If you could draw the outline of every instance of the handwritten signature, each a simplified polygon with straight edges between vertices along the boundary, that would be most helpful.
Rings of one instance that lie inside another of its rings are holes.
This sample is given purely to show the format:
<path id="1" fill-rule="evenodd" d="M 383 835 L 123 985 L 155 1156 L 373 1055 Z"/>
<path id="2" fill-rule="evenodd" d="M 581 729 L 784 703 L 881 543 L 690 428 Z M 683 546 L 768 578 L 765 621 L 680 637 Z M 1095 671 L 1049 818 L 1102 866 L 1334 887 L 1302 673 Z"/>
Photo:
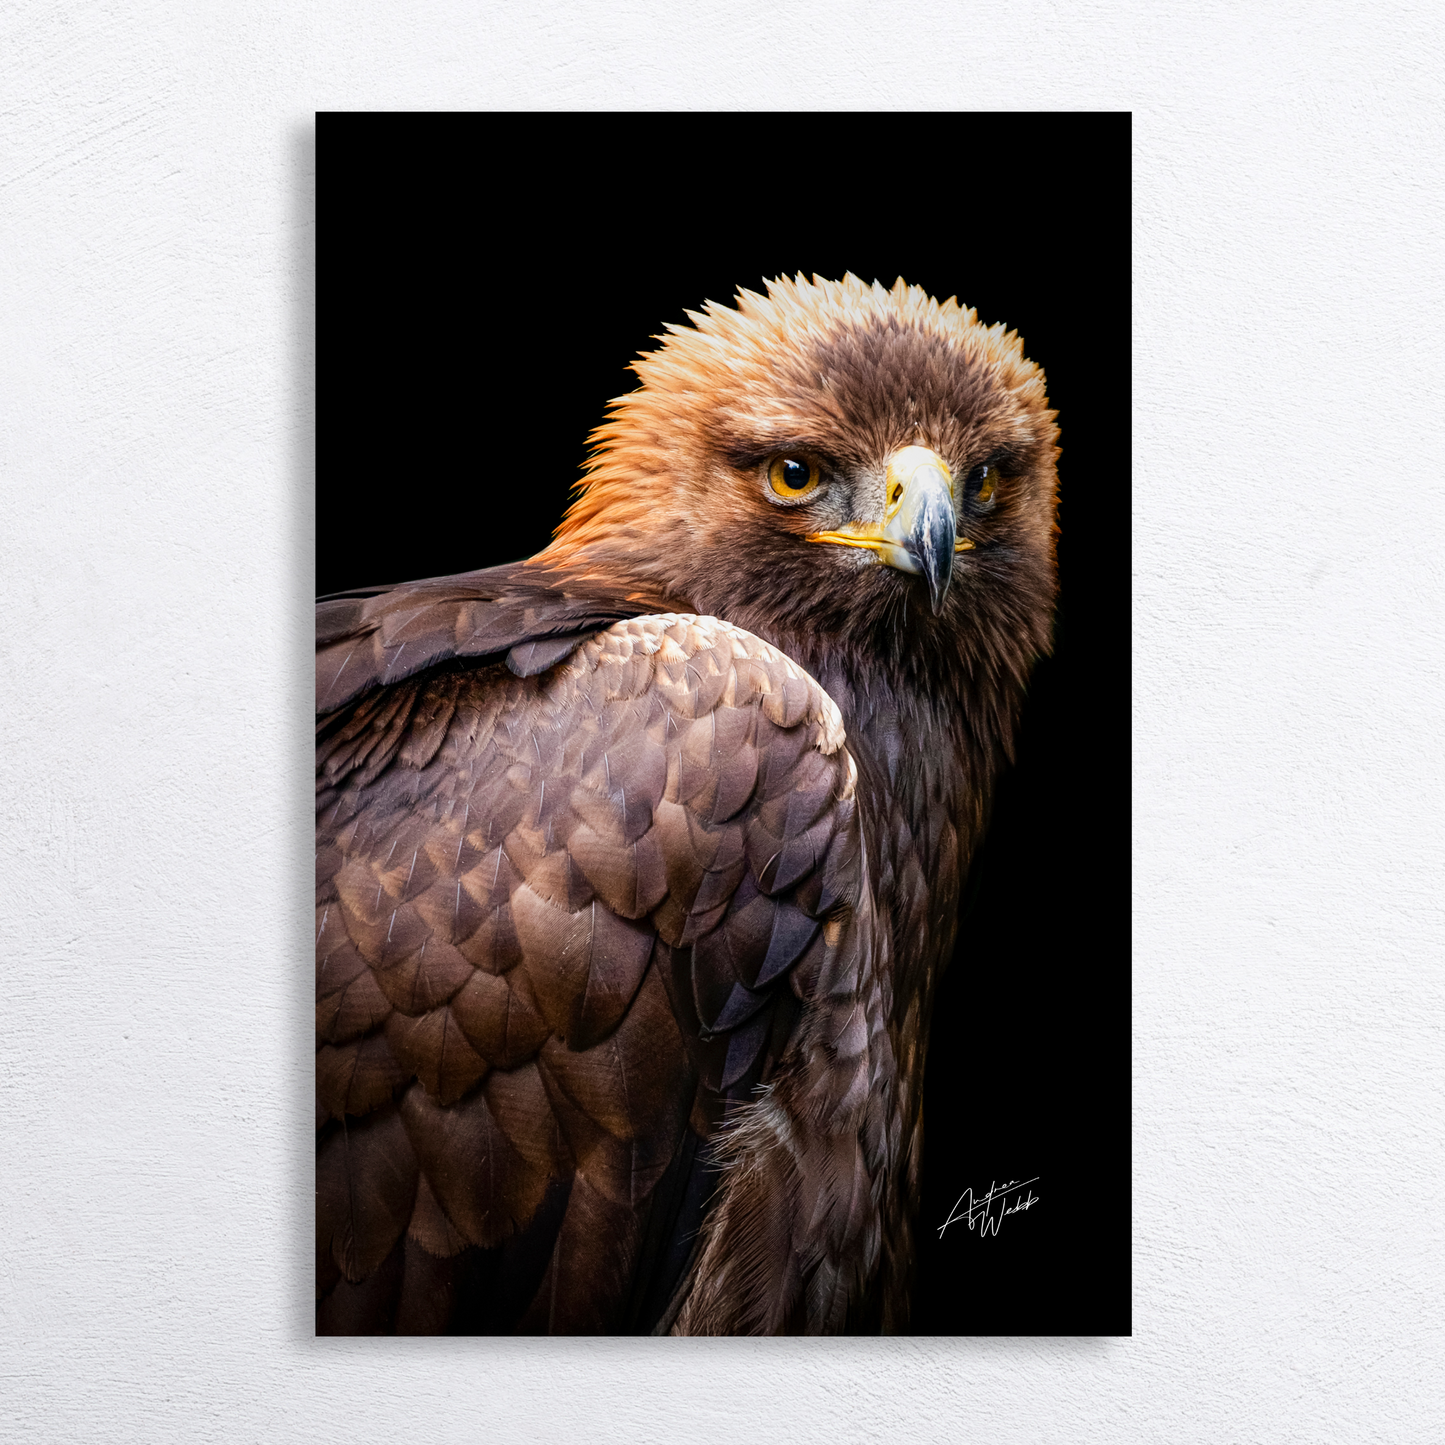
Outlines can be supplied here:
<path id="1" fill-rule="evenodd" d="M 940 1238 L 950 1224 L 964 1220 L 971 1231 L 977 1226 L 981 1237 L 997 1234 L 1003 1217 L 1026 1211 L 1039 1201 L 1029 1186 L 1038 1181 L 1040 1176 L 1024 1181 L 1009 1181 L 1001 1186 L 994 1182 L 986 1194 L 976 1197 L 972 1188 L 965 1190 L 938 1231 Z M 1009 1196 L 1014 1196 L 1014 1203 L 1009 1204 Z"/>

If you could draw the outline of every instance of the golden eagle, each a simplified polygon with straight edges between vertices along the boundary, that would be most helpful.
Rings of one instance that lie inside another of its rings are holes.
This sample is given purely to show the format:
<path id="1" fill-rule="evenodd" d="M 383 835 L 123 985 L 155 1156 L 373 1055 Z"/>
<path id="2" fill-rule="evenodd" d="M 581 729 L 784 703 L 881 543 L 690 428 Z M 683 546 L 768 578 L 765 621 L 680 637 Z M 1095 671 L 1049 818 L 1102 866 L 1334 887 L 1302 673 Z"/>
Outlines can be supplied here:
<path id="1" fill-rule="evenodd" d="M 915 288 L 796 277 L 693 314 L 634 365 L 642 386 L 611 404 L 577 498 L 547 549 L 522 563 L 323 599 L 317 610 L 317 1320 L 320 1333 L 661 1332 L 692 1334 L 897 1330 L 905 1326 L 922 1142 L 922 1080 L 933 986 L 954 945 L 961 882 L 984 829 L 992 780 L 1009 755 L 1030 667 L 1048 649 L 1054 600 L 1057 430 L 1042 375 L 1015 334 Z"/>

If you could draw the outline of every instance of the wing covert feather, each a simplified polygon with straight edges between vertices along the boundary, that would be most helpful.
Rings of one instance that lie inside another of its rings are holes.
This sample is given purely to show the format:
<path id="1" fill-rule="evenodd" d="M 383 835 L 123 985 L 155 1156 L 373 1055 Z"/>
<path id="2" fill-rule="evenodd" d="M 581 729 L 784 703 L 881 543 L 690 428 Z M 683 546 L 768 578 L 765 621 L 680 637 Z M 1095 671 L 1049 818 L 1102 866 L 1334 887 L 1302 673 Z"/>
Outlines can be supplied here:
<path id="1" fill-rule="evenodd" d="M 617 1328 L 632 1300 L 657 1297 L 658 1283 L 632 1277 L 637 1258 L 672 1259 L 699 1221 L 655 1197 L 669 1169 L 703 1170 L 711 1157 L 694 1136 L 727 1143 L 796 1068 L 800 1037 L 816 1035 L 826 1063 L 810 1086 L 811 1111 L 842 1110 L 815 1212 L 855 1221 L 861 1164 L 847 1153 L 867 1083 L 872 1011 L 857 1012 L 868 972 L 858 919 L 869 920 L 853 792 L 856 775 L 836 708 L 814 680 L 761 640 L 714 619 L 666 614 L 614 622 L 532 677 L 493 661 L 462 670 L 414 671 L 398 684 L 351 695 L 318 681 L 318 1054 L 320 1275 L 319 1329 Z M 502 635 L 472 602 L 440 591 L 408 608 L 357 598 L 326 604 L 326 670 L 350 646 L 439 654 L 442 608 L 453 638 Z M 797 1298 L 828 1291 L 790 1236 L 782 1275 Z M 668 1185 L 667 1200 L 701 1200 L 718 1186 Z"/>

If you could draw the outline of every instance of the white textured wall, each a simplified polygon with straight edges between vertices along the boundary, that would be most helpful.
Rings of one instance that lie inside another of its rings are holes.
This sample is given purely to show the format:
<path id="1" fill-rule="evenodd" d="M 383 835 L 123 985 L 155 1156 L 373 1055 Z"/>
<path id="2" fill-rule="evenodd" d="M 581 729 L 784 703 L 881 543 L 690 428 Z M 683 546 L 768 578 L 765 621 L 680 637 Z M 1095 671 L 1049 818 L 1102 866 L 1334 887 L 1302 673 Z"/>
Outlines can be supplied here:
<path id="1" fill-rule="evenodd" d="M 649 0 L 506 5 L 452 0 L 162 5 L 144 0 L 16 0 L 0 16 L 0 468 L 0 1331 L 0 1437 L 17 1441 L 387 1440 L 973 1440 L 994 1442 L 1439 1441 L 1445 1438 L 1445 971 L 1441 961 L 1445 857 L 1445 450 L 1440 423 L 1445 364 L 1445 31 L 1422 4 L 1165 5 L 734 0 L 699 11 Z M 1132 1339 L 772 1343 L 317 1341 L 311 1338 L 309 1239 L 309 1007 L 306 969 L 311 445 L 312 115 L 315 109 L 775 105 L 1135 109 L 1135 1333 Z"/>

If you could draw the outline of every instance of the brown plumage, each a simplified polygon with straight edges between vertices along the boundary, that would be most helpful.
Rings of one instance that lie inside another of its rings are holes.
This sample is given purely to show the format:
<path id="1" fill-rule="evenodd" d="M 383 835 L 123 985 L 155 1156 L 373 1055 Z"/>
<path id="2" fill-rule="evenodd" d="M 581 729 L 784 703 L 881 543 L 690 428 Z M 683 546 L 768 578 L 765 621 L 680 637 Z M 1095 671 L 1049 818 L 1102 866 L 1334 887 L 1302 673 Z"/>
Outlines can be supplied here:
<path id="1" fill-rule="evenodd" d="M 711 1333 L 901 1329 L 905 1319 L 922 1135 L 921 1085 L 933 984 L 953 950 L 960 884 L 984 826 L 991 780 L 1008 754 L 1031 662 L 1047 648 L 1054 587 L 1055 430 L 1041 375 L 1015 336 L 900 283 L 890 289 L 786 279 L 695 316 L 635 365 L 643 386 L 612 405 L 579 496 L 550 547 L 525 563 L 331 599 L 318 605 L 318 1329 L 323 1332 L 656 1331 Z"/>

